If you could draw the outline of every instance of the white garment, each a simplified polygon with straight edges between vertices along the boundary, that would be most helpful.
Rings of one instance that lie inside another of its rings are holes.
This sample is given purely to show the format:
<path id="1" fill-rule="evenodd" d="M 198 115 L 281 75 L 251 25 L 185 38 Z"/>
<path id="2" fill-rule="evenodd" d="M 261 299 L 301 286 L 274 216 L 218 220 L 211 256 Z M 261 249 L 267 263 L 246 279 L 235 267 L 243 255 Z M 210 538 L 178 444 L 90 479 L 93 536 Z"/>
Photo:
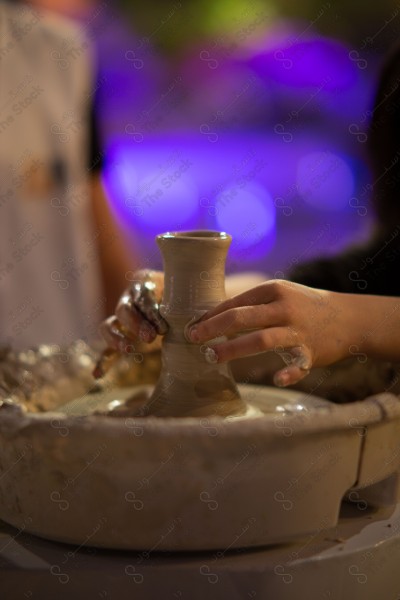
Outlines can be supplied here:
<path id="1" fill-rule="evenodd" d="M 96 241 L 98 234 L 94 228 L 89 200 L 88 149 L 88 117 L 92 102 L 92 74 L 90 48 L 77 27 L 65 19 L 48 15 L 23 5 L 0 1 L 0 344 L 9 343 L 17 349 L 41 343 L 67 344 L 79 337 L 91 339 L 104 310 Z"/>

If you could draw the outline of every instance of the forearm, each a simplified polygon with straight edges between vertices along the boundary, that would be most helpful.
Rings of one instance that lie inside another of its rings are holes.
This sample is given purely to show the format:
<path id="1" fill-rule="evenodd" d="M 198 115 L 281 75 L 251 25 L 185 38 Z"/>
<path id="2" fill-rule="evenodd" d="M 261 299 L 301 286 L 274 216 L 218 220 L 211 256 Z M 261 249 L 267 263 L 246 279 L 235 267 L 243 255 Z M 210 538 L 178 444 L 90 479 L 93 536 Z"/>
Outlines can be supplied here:
<path id="1" fill-rule="evenodd" d="M 101 182 L 100 177 L 94 177 L 92 183 L 92 198 L 94 222 L 96 229 L 98 250 L 100 265 L 104 288 L 107 299 L 106 309 L 108 314 L 112 313 L 119 297 L 129 282 L 127 276 L 128 272 L 133 272 L 138 266 L 138 257 L 136 252 L 129 249 L 125 238 L 122 231 L 118 226 L 112 214 Z"/>
<path id="2" fill-rule="evenodd" d="M 383 360 L 396 361 L 400 361 L 400 299 L 395 297 L 373 296 L 365 296 L 351 295 L 351 299 L 354 307 L 353 312 L 354 317 L 353 325 L 354 329 L 353 342 L 350 346 L 349 354 L 354 355 L 358 352 L 364 353 L 369 357 Z"/>

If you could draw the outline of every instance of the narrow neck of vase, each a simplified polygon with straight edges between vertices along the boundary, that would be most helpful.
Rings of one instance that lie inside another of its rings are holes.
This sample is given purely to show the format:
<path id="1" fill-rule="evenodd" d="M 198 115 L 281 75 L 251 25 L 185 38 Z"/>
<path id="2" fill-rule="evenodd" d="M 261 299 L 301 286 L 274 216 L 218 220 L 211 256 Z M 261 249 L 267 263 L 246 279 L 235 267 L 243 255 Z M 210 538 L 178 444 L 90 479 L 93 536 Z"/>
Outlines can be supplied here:
<path id="1" fill-rule="evenodd" d="M 164 292 L 161 310 L 166 315 L 184 315 L 191 314 L 195 311 L 208 310 L 225 299 L 225 267 L 226 257 L 231 241 L 231 237 L 224 233 L 209 231 L 185 232 L 169 233 L 157 236 L 157 243 L 162 254 L 164 265 Z"/>

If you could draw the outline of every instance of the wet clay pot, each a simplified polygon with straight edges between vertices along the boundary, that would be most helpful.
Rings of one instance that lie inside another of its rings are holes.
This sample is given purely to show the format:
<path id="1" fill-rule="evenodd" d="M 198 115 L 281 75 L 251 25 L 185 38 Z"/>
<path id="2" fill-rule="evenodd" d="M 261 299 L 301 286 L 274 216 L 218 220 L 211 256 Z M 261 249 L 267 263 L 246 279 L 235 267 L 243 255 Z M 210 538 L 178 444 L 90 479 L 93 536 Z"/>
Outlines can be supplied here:
<path id="1" fill-rule="evenodd" d="M 194 344 L 188 341 L 187 334 L 188 328 L 206 312 L 225 299 L 225 263 L 231 237 L 225 233 L 210 231 L 169 232 L 156 237 L 163 258 L 165 278 L 163 299 L 160 308 L 160 313 L 169 325 L 169 329 L 163 340 L 162 351 L 162 371 L 158 382 L 151 397 L 142 410 L 142 414 L 164 417 L 206 416 L 217 415 L 228 417 L 244 415 L 247 411 L 247 405 L 241 398 L 228 364 L 218 364 L 212 361 L 213 353 L 211 349 L 212 341 L 205 345 Z"/>

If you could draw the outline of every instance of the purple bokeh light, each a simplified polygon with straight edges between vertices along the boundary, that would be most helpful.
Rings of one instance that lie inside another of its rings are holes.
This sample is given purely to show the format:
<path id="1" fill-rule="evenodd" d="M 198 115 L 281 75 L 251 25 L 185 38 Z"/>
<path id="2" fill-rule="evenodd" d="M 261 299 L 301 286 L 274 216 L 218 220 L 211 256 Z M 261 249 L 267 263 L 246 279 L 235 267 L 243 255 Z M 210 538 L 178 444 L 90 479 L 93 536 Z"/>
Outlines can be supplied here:
<path id="1" fill-rule="evenodd" d="M 281 44 L 266 51 L 260 51 L 249 60 L 249 64 L 263 77 L 274 80 L 289 86 L 303 87 L 308 86 L 319 86 L 323 84 L 325 89 L 336 90 L 348 89 L 357 80 L 357 66 L 349 59 L 349 50 L 339 42 L 327 39 L 312 39 L 301 41 L 282 40 Z"/>
<path id="2" fill-rule="evenodd" d="M 199 204 L 199 192 L 196 182 L 190 173 L 191 164 L 189 160 L 182 158 L 180 152 L 174 151 L 157 159 L 157 153 L 153 155 L 145 153 L 145 161 L 140 160 L 135 145 L 130 142 L 114 143 L 108 151 L 109 159 L 105 168 L 104 179 L 107 190 L 111 198 L 116 213 L 123 222 L 150 236 L 165 230 L 195 226 L 198 220 Z"/>
<path id="3" fill-rule="evenodd" d="M 367 181 L 368 173 L 363 162 L 342 153 L 340 148 L 321 135 L 299 132 L 289 144 L 271 131 L 218 132 L 218 142 L 212 142 L 197 130 L 147 136 L 138 144 L 129 136 L 115 138 L 108 148 L 104 178 L 113 209 L 129 234 L 140 246 L 144 255 L 152 258 L 148 265 L 162 267 L 157 262 L 159 254 L 154 242 L 155 234 L 168 230 L 196 228 L 222 229 L 233 235 L 230 257 L 235 269 L 254 268 L 276 271 L 276 264 L 284 271 L 292 258 L 304 250 L 304 231 L 312 230 L 325 219 L 324 213 L 329 212 L 329 222 L 335 231 L 335 247 L 342 247 L 353 239 L 357 228 L 364 231 L 366 223 L 350 205 L 349 201 Z M 166 183 L 171 175 L 175 179 L 167 189 Z M 321 240 L 331 249 L 333 241 Z"/>

